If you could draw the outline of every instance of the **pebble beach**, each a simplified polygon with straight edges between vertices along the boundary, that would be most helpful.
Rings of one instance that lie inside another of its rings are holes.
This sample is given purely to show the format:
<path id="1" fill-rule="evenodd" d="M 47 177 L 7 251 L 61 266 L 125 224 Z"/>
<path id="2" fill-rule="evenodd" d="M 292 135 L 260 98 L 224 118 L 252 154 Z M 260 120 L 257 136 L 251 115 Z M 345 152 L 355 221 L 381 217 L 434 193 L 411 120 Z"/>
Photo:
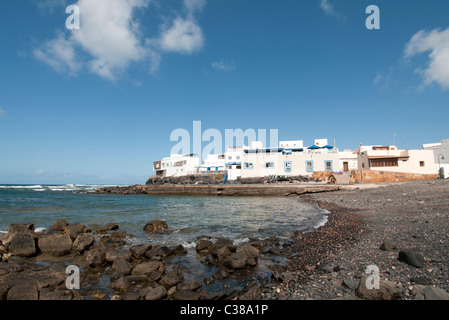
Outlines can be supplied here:
<path id="1" fill-rule="evenodd" d="M 328 223 L 289 248 L 289 265 L 292 275 L 289 280 L 263 293 L 264 297 L 270 299 L 289 299 L 298 300 L 307 299 L 320 300 L 337 299 L 347 300 L 370 299 L 432 300 L 449 299 L 449 263 L 448 259 L 449 247 L 449 180 L 424 181 L 381 184 L 368 188 L 362 185 L 334 192 L 301 196 L 306 200 L 330 211 Z M 364 290 L 365 284 L 366 268 L 370 265 L 378 266 L 381 285 L 379 290 Z M 418 264 L 399 258 L 401 251 L 418 257 Z"/>

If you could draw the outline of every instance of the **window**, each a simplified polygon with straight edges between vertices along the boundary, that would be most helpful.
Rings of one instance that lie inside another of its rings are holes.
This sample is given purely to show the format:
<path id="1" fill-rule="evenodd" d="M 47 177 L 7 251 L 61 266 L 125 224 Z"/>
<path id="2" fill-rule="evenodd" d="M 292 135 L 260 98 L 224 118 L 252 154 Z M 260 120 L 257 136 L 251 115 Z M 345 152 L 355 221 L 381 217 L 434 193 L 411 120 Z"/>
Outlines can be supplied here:
<path id="1" fill-rule="evenodd" d="M 228 160 L 232 160 L 232 156 L 228 156 Z"/>
<path id="2" fill-rule="evenodd" d="M 240 156 L 236 156 L 236 160 L 240 160 Z"/>
<path id="3" fill-rule="evenodd" d="M 271 167 L 271 169 L 275 168 L 275 163 L 273 162 L 266 162 L 265 164 L 265 168 L 270 169 Z"/>
<path id="4" fill-rule="evenodd" d="M 332 161 L 325 161 L 325 171 L 333 171 L 333 166 Z"/>
<path id="5" fill-rule="evenodd" d="M 309 172 L 313 172 L 313 161 L 306 161 L 306 171 Z"/>
<path id="6" fill-rule="evenodd" d="M 398 159 L 396 158 L 388 158 L 384 159 L 371 159 L 369 160 L 370 164 L 370 167 L 398 167 Z"/>
<path id="7" fill-rule="evenodd" d="M 245 162 L 244 165 L 244 169 L 253 169 L 253 163 L 247 162 Z"/>
<path id="8" fill-rule="evenodd" d="M 425 161 L 420 161 L 420 167 L 425 167 Z"/>
<path id="9" fill-rule="evenodd" d="M 291 172 L 292 170 L 292 163 L 291 161 L 288 161 L 284 162 L 284 171 L 287 172 Z"/>

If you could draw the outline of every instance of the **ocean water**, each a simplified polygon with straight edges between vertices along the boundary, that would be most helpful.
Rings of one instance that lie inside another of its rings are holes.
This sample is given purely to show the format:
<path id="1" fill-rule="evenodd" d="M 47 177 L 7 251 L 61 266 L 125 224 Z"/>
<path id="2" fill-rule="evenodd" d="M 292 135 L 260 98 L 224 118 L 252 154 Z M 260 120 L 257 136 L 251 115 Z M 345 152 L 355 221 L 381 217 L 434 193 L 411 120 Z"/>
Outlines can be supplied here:
<path id="1" fill-rule="evenodd" d="M 81 223 L 95 230 L 110 222 L 118 223 L 121 230 L 134 235 L 127 240 L 131 243 L 155 243 L 163 245 L 175 245 L 182 244 L 187 248 L 194 247 L 199 236 L 208 236 L 214 238 L 224 237 L 232 239 L 238 245 L 252 238 L 263 239 L 273 236 L 286 239 L 296 230 L 307 232 L 326 223 L 326 211 L 301 201 L 296 197 L 281 198 L 263 197 L 197 197 L 175 196 L 121 195 L 97 194 L 90 193 L 103 185 L 0 185 L 0 232 L 6 232 L 11 223 L 34 223 L 37 230 L 44 230 L 58 219 L 66 219 L 70 224 Z M 165 235 L 149 235 L 143 231 L 144 225 L 152 219 L 166 220 L 172 233 Z"/>
<path id="2" fill-rule="evenodd" d="M 36 230 L 44 230 L 58 219 L 65 219 L 71 224 L 80 223 L 85 224 L 94 231 L 107 223 L 112 222 L 119 224 L 121 230 L 131 235 L 126 238 L 126 247 L 136 244 L 147 243 L 171 246 L 182 244 L 187 250 L 187 254 L 169 259 L 169 263 L 178 266 L 182 271 L 186 281 L 201 280 L 209 292 L 223 292 L 230 288 L 242 287 L 256 278 L 270 279 L 271 272 L 269 264 L 286 264 L 285 258 L 281 256 L 261 257 L 257 266 L 248 273 L 236 274 L 223 281 L 207 281 L 207 286 L 205 279 L 212 279 L 217 267 L 201 263 L 196 254 L 195 247 L 198 237 L 207 236 L 213 239 L 223 237 L 233 240 L 235 245 L 240 245 L 252 239 L 261 240 L 275 236 L 281 241 L 288 240 L 292 233 L 298 230 L 308 232 L 325 224 L 327 220 L 326 211 L 304 202 L 300 201 L 298 197 L 205 197 L 126 195 L 97 194 L 91 193 L 103 185 L 0 185 L 0 233 L 6 233 L 10 224 L 19 224 L 34 223 Z M 172 232 L 164 235 L 151 235 L 143 231 L 144 224 L 154 219 L 165 220 Z M 103 275 L 95 288 L 105 290 L 110 298 L 112 294 L 109 285 L 110 281 L 108 276 Z"/>

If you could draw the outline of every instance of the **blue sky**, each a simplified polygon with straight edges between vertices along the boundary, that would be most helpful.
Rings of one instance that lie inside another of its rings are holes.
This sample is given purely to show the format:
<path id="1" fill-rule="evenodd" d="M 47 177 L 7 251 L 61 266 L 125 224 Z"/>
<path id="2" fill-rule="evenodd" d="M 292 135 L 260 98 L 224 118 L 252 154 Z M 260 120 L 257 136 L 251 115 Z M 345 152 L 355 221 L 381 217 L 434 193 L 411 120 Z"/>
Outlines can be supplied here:
<path id="1" fill-rule="evenodd" d="M 203 130 L 214 128 L 224 133 L 225 129 L 279 129 L 279 140 L 304 140 L 305 144 L 312 144 L 315 138 L 336 138 L 337 147 L 354 149 L 361 144 L 392 144 L 393 134 L 398 148 L 421 148 L 422 144 L 448 139 L 449 93 L 449 1 L 313 0 L 62 0 L 4 0 L 0 4 L 0 183 L 83 183 L 120 184 L 143 183 L 152 172 L 152 162 L 166 156 L 175 143 L 170 141 L 171 132 L 180 127 L 192 132 L 193 121 L 201 121 Z M 381 30 L 366 30 L 366 7 L 373 4 L 380 8 Z M 80 30 L 68 30 L 66 7 L 75 3 L 80 9 Z"/>

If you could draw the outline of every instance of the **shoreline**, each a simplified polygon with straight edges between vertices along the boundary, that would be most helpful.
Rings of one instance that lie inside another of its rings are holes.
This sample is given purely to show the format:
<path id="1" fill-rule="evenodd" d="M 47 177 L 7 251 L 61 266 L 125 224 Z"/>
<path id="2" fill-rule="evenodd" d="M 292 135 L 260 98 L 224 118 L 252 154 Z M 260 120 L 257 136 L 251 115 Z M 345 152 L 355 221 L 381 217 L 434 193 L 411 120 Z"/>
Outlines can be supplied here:
<path id="1" fill-rule="evenodd" d="M 449 298 L 447 291 L 449 287 L 449 202 L 446 197 L 449 192 L 449 180 L 434 180 L 369 186 L 364 184 L 342 187 L 339 191 L 302 194 L 298 199 L 328 211 L 326 224 L 306 233 L 295 233 L 289 242 L 280 243 L 277 238 L 266 241 L 254 241 L 246 245 L 246 251 L 227 242 L 226 247 L 235 253 L 244 251 L 247 265 L 241 269 L 232 270 L 218 263 L 216 249 L 223 248 L 206 239 L 198 240 L 197 251 L 206 250 L 198 257 L 203 264 L 216 267 L 215 281 L 221 276 L 228 280 L 234 277 L 250 277 L 243 288 L 227 288 L 227 292 L 208 292 L 205 285 L 185 274 L 189 280 L 184 282 L 183 271 L 162 257 L 165 253 L 157 253 L 156 260 L 164 263 L 164 270 L 151 286 L 159 285 L 162 277 L 167 281 L 165 294 L 162 298 L 167 299 L 167 291 L 171 290 L 170 299 L 186 298 L 195 299 L 304 300 L 325 300 L 426 299 Z M 124 277 L 114 278 L 109 283 L 112 291 L 95 289 L 98 283 L 111 276 L 114 266 L 110 263 L 88 271 L 83 279 L 92 285 L 90 299 L 144 299 L 151 289 L 143 293 L 132 286 L 117 295 L 117 281 Z M 5 288 L 4 276 L 11 275 L 30 281 L 25 275 L 29 267 L 36 268 L 32 263 L 36 258 L 12 258 L 11 264 L 0 261 L 0 298 L 5 299 L 13 286 Z M 60 280 L 57 288 L 45 289 L 43 297 L 54 299 L 86 299 L 75 292 L 67 293 L 62 287 L 61 279 L 65 279 L 65 274 L 61 270 L 61 262 L 69 259 L 58 258 L 48 266 L 38 266 L 45 276 L 51 275 Z M 377 265 L 380 271 L 381 291 L 363 291 L 365 270 L 368 265 Z M 99 236 L 97 247 L 111 246 L 115 249 L 122 247 L 126 232 L 108 229 L 105 234 Z M 254 264 L 253 256 L 257 259 L 271 260 L 273 264 L 267 265 L 271 273 L 270 278 L 252 276 L 251 269 Z M 423 266 L 416 267 L 398 259 L 401 251 L 410 251 L 422 258 Z M 140 256 L 130 260 L 134 267 L 154 260 Z M 69 258 L 83 259 L 80 255 L 73 255 Z M 166 248 L 161 251 L 166 253 L 175 248 Z M 276 263 L 276 257 L 280 258 L 285 263 Z M 171 287 L 169 279 L 177 283 Z M 177 297 L 172 294 L 177 291 L 181 292 Z"/>
<path id="2" fill-rule="evenodd" d="M 322 193 L 303 196 L 302 199 L 333 212 L 333 216 L 339 217 L 354 227 L 356 232 L 342 233 L 342 241 L 329 244 L 327 252 L 317 254 L 322 260 L 314 265 L 296 267 L 295 277 L 300 280 L 303 274 L 307 275 L 306 281 L 290 281 L 281 288 L 281 294 L 277 299 L 357 300 L 361 299 L 374 300 L 415 300 L 449 300 L 449 278 L 449 202 L 446 197 L 449 192 L 449 180 L 434 180 L 392 184 L 384 188 L 342 190 L 335 193 Z M 379 267 L 380 290 L 366 290 L 366 268 L 371 265 Z M 351 224 L 351 218 L 345 218 L 347 214 L 352 215 L 362 224 Z M 326 225 L 322 231 L 316 229 L 315 234 L 326 233 Z M 331 223 L 328 228 L 332 229 Z"/>

